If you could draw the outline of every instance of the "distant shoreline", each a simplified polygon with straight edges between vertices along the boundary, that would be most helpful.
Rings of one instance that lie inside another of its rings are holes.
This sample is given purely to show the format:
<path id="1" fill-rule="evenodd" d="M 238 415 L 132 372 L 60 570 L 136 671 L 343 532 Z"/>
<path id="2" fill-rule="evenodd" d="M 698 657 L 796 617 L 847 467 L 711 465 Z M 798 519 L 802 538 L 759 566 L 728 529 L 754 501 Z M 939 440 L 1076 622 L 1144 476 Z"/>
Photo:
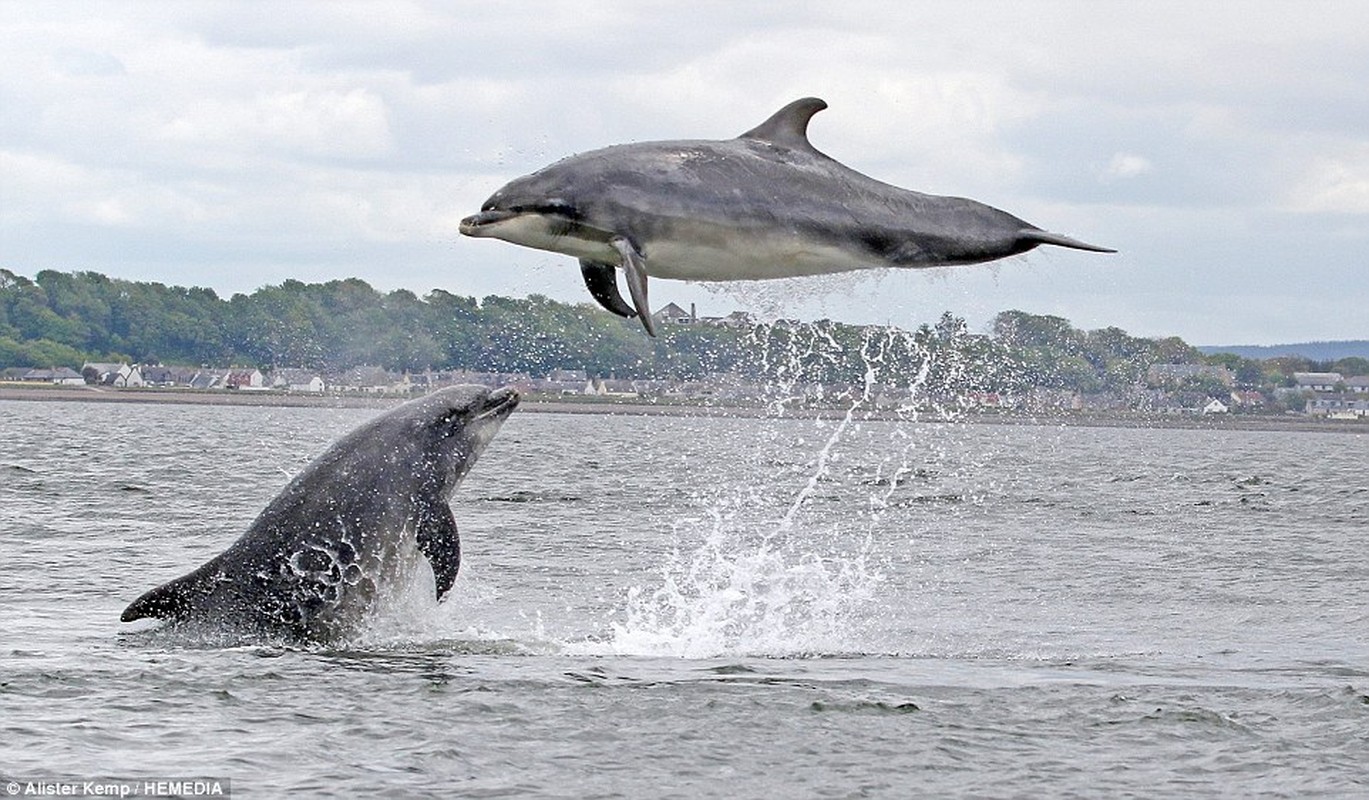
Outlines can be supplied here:
<path id="1" fill-rule="evenodd" d="M 405 397 L 350 395 L 308 395 L 250 391 L 150 389 L 124 389 L 108 387 L 18 386 L 0 386 L 0 400 L 30 401 L 174 404 L 277 407 L 348 408 L 387 408 L 405 401 Z M 1199 416 L 1068 413 L 1031 415 L 996 412 L 966 413 L 954 419 L 956 423 L 1053 426 L 1280 431 L 1369 434 L 1369 420 L 1361 421 L 1320 419 L 1301 416 L 1243 415 L 1228 414 Z M 772 416 L 765 407 L 631 402 L 546 400 L 533 397 L 526 399 L 519 410 L 532 413 L 597 414 L 637 416 L 759 418 Z M 839 419 L 845 414 L 845 409 L 792 407 L 785 409 L 786 418 Z M 861 414 L 861 419 L 901 419 L 896 413 L 876 411 Z M 921 422 L 945 422 L 928 416 Z"/>

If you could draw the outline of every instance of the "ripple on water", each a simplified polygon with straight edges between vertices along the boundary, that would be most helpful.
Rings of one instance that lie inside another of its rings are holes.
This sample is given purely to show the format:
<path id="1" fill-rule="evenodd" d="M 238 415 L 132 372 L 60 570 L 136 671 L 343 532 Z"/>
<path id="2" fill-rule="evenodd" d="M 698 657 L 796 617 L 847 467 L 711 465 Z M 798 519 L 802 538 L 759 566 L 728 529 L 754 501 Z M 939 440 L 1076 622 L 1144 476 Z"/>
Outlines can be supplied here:
<path id="1" fill-rule="evenodd" d="M 117 613 L 137 594 L 200 563 L 236 538 L 292 474 L 367 411 L 101 407 L 9 403 L 0 419 L 8 463 L 0 465 L 0 630 L 0 760 L 9 774 L 183 774 L 185 769 L 231 777 L 244 793 L 591 795 L 906 796 L 909 784 L 930 796 L 1353 795 L 1363 790 L 1363 728 L 1369 712 L 1362 533 L 1369 506 L 1355 437 L 853 423 L 844 429 L 807 420 L 678 420 L 515 415 L 454 499 L 465 564 L 450 600 L 378 626 L 347 647 L 229 646 L 147 632 L 118 635 Z M 81 442 L 79 458 L 51 450 L 57 435 Z M 651 442 L 625 457 L 622 441 Z"/>

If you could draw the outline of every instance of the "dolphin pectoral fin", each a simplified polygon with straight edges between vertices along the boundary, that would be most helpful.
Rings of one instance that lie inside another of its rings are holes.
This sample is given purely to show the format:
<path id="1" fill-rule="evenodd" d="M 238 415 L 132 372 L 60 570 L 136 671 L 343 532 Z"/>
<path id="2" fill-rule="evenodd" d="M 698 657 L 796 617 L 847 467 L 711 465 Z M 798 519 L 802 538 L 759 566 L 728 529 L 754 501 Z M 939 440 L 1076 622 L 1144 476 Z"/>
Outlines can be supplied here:
<path id="1" fill-rule="evenodd" d="M 627 318 L 636 317 L 636 312 L 623 299 L 617 287 L 615 267 L 610 264 L 579 259 L 582 275 L 592 297 L 603 307 L 614 314 Z"/>
<path id="2" fill-rule="evenodd" d="M 435 578 L 436 598 L 440 603 L 453 586 L 460 564 L 460 541 L 456 523 L 449 508 L 445 506 L 426 516 L 420 523 L 417 532 L 417 544 L 419 551 L 429 560 Z"/>
<path id="3" fill-rule="evenodd" d="M 131 603 L 122 613 L 120 619 L 123 623 L 145 618 L 168 619 L 183 619 L 190 616 L 197 604 L 210 594 L 220 577 L 220 571 L 207 566 L 150 590 Z"/>
<path id="4" fill-rule="evenodd" d="M 618 250 L 622 257 L 622 265 L 624 269 L 629 290 L 637 315 L 641 320 L 646 332 L 651 336 L 656 336 L 648 302 L 647 289 L 647 276 L 642 256 L 635 246 L 625 237 L 617 236 L 610 240 L 610 244 Z"/>
<path id="5" fill-rule="evenodd" d="M 1090 244 L 1065 236 L 1038 229 L 1025 229 L 1019 232 L 1019 240 L 1039 244 L 1050 244 L 1080 250 L 1105 253 L 1116 253 L 1117 250 Z"/>

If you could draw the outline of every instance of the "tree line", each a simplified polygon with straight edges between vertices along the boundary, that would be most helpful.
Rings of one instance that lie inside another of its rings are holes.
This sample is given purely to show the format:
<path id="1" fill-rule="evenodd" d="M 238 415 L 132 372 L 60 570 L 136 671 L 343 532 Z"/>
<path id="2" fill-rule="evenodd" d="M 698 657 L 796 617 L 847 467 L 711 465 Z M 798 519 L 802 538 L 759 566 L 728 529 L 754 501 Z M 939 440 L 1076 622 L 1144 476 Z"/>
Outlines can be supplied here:
<path id="1" fill-rule="evenodd" d="M 294 280 L 223 299 L 212 290 L 124 280 L 88 271 L 40 271 L 33 280 L 0 268 L 0 367 L 79 367 L 87 361 L 308 368 L 327 372 L 367 364 L 397 371 L 462 369 L 539 375 L 570 368 L 601 376 L 690 380 L 722 372 L 765 381 L 936 386 L 947 391 L 1010 391 L 1049 386 L 1094 393 L 1142 384 L 1152 363 L 1226 365 L 1240 385 L 1254 387 L 1285 384 L 1292 372 L 1336 368 L 1348 375 L 1369 373 L 1369 361 L 1349 358 L 1329 365 L 1290 357 L 1257 361 L 1228 354 L 1206 356 L 1177 337 L 1157 339 L 1131 336 L 1119 328 L 1081 331 L 1062 318 L 1013 310 L 998 314 L 988 335 L 970 334 L 963 320 L 949 313 L 912 331 L 836 323 L 760 323 L 735 327 L 702 324 L 663 325 L 659 339 L 646 338 L 635 321 L 620 319 L 591 305 L 563 303 L 535 294 L 525 298 L 461 296 L 437 289 L 422 297 L 403 289 L 383 293 L 357 278 L 309 284 Z"/>

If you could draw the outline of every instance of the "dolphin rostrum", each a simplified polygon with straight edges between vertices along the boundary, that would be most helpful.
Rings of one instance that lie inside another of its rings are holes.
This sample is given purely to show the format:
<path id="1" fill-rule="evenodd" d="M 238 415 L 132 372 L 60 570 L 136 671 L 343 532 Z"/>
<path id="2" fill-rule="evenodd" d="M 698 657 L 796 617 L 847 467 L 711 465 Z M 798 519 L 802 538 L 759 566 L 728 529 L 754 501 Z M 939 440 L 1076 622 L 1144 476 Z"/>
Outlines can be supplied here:
<path id="1" fill-rule="evenodd" d="M 1038 228 L 1002 211 L 970 199 L 923 194 L 883 183 L 842 165 L 814 148 L 806 136 L 810 118 L 828 105 L 819 98 L 803 98 L 786 105 L 760 125 L 734 139 L 666 141 L 618 145 L 572 156 L 506 184 L 487 200 L 479 213 L 462 220 L 459 231 L 467 236 L 492 238 L 577 257 L 589 292 L 605 309 L 625 317 L 639 316 L 649 335 L 654 333 L 647 297 L 647 277 L 715 281 L 790 277 L 878 267 L 915 268 L 980 263 L 1019 254 L 1044 243 L 1097 252 L 1116 252 Z M 618 292 L 615 267 L 623 268 L 632 302 L 630 307 Z"/>
<path id="2" fill-rule="evenodd" d="M 321 643 L 334 642 L 353 633 L 379 603 L 400 595 L 416 576 L 421 555 L 431 567 L 439 602 L 452 587 L 460 562 L 460 542 L 449 503 L 453 492 L 520 399 L 514 390 L 458 385 L 403 404 L 354 430 L 313 461 L 264 509 L 245 534 L 223 552 L 189 574 L 148 591 L 128 606 L 120 618 L 124 623 L 147 617 L 203 625 L 218 634 Z"/>

